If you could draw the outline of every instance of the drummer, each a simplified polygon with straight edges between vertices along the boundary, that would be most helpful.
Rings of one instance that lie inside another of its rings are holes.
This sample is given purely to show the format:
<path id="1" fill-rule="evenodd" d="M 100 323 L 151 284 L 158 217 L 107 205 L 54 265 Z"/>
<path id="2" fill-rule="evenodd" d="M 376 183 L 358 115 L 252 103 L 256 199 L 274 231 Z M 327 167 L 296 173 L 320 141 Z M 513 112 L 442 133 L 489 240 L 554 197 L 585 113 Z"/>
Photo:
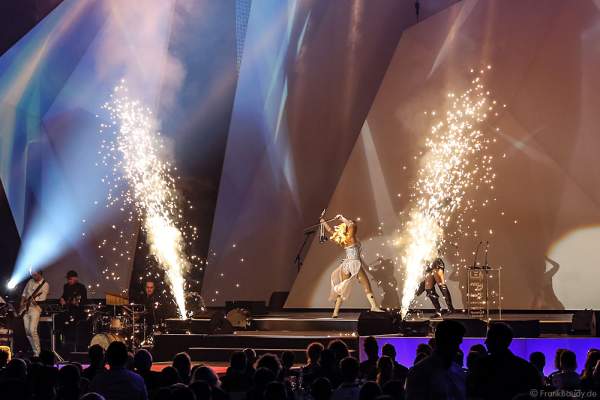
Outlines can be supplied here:
<path id="1" fill-rule="evenodd" d="M 155 282 L 151 280 L 146 280 L 144 290 L 139 302 L 145 306 L 145 312 L 144 316 L 146 321 L 146 325 L 152 326 L 160 322 L 159 304 L 157 296 L 155 294 Z"/>

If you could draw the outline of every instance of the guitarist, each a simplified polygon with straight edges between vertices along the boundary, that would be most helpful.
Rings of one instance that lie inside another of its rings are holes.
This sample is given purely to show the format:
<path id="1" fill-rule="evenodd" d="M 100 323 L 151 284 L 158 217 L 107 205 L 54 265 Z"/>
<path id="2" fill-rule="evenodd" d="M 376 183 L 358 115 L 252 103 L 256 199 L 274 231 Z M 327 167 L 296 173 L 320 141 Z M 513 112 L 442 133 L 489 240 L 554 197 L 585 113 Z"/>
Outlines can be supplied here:
<path id="1" fill-rule="evenodd" d="M 42 309 L 39 304 L 46 300 L 49 290 L 49 284 L 43 278 L 41 271 L 31 272 L 31 276 L 24 289 L 22 294 L 20 308 L 24 323 L 25 333 L 33 351 L 34 356 L 39 356 L 40 350 L 40 341 L 38 333 L 38 325 Z"/>
<path id="2" fill-rule="evenodd" d="M 63 306 L 65 311 L 56 315 L 55 320 L 57 331 L 61 345 L 65 346 L 67 341 L 71 342 L 75 341 L 77 327 L 79 323 L 85 316 L 83 309 L 83 305 L 87 304 L 87 291 L 85 285 L 78 282 L 78 275 L 76 271 L 71 270 L 66 273 L 67 282 L 63 287 L 63 293 L 59 300 L 59 304 Z"/>

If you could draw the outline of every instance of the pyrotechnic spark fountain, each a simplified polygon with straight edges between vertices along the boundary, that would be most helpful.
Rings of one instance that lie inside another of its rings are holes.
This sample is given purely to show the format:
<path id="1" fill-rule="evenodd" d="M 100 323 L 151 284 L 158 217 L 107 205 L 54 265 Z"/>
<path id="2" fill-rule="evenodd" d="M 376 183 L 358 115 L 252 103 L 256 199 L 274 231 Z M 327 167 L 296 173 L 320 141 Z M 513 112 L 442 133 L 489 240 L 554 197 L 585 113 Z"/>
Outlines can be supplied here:
<path id="1" fill-rule="evenodd" d="M 473 201 L 467 198 L 468 192 L 473 188 L 477 189 L 482 185 L 490 187 L 495 177 L 492 168 L 493 156 L 484 153 L 490 143 L 494 141 L 483 129 L 483 124 L 493 112 L 497 101 L 491 100 L 481 81 L 484 70 L 476 72 L 472 70 L 473 76 L 470 88 L 458 96 L 453 93 L 448 94 L 447 111 L 432 125 L 431 130 L 425 141 L 427 151 L 423 154 L 415 183 L 412 188 L 411 199 L 412 205 L 402 240 L 404 251 L 402 259 L 405 270 L 405 281 L 401 302 L 401 314 L 405 315 L 410 306 L 419 283 L 423 278 L 425 266 L 436 258 L 448 239 L 461 232 L 460 224 L 457 232 L 445 232 L 454 216 L 460 222 L 464 210 L 473 209 Z M 436 112 L 430 114 L 436 119 Z"/>
<path id="2" fill-rule="evenodd" d="M 135 206 L 136 215 L 145 231 L 150 253 L 164 270 L 181 318 L 186 317 L 185 295 L 184 291 L 185 283 L 184 275 L 192 265 L 185 252 L 187 239 L 186 228 L 179 205 L 180 200 L 175 187 L 174 169 L 168 162 L 164 161 L 160 153 L 162 147 L 160 136 L 156 129 L 156 124 L 151 111 L 138 101 L 128 98 L 126 85 L 122 82 L 114 90 L 110 101 L 102 106 L 110 113 L 111 126 L 103 125 L 103 129 L 113 127 L 116 138 L 105 145 L 109 152 L 104 158 L 105 165 L 107 157 L 112 164 L 113 179 L 107 178 L 110 184 L 107 207 L 121 201 Z M 122 190 L 121 194 L 115 194 L 120 187 L 121 176 L 127 183 L 128 189 Z"/>

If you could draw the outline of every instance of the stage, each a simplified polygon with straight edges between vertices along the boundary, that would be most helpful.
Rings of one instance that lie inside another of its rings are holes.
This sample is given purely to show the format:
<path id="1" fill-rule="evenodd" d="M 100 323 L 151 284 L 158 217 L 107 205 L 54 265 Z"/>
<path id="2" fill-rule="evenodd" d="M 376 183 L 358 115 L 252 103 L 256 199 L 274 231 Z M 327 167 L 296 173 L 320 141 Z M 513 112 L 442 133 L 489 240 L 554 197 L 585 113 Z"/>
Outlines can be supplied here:
<path id="1" fill-rule="evenodd" d="M 185 351 L 189 353 L 193 361 L 213 363 L 227 361 L 232 351 L 241 350 L 249 347 L 255 349 L 259 355 L 266 353 L 280 353 L 285 350 L 292 351 L 296 357 L 296 363 L 302 363 L 306 361 L 305 350 L 308 344 L 316 341 L 327 345 L 331 340 L 338 339 L 345 341 L 352 353 L 363 358 L 360 349 L 365 335 L 359 335 L 359 312 L 344 312 L 336 319 L 330 317 L 330 312 L 303 310 L 273 312 L 253 317 L 249 328 L 245 330 L 236 330 L 232 333 L 173 333 L 157 335 L 152 350 L 155 360 L 160 361 L 168 361 L 179 352 Z M 502 319 L 513 327 L 516 336 L 511 347 L 514 353 L 526 358 L 534 351 L 543 351 L 548 360 L 552 360 L 557 348 L 569 348 L 576 352 L 579 359 L 584 359 L 588 348 L 600 348 L 600 338 L 588 336 L 571 334 L 573 312 L 522 312 L 503 312 Z M 435 327 L 442 319 L 429 319 L 432 312 L 425 312 L 414 319 L 404 321 L 396 331 L 375 336 L 380 344 L 391 343 L 396 347 L 398 355 L 397 360 L 406 365 L 413 365 L 416 346 L 421 343 L 426 343 L 433 335 Z M 468 330 L 462 346 L 465 355 L 473 344 L 484 342 L 485 330 L 485 322 L 475 319 L 469 319 L 461 312 L 445 318 L 461 320 Z M 497 316 L 493 316 L 492 321 L 498 320 Z M 548 368 L 552 368 L 550 362 Z"/>

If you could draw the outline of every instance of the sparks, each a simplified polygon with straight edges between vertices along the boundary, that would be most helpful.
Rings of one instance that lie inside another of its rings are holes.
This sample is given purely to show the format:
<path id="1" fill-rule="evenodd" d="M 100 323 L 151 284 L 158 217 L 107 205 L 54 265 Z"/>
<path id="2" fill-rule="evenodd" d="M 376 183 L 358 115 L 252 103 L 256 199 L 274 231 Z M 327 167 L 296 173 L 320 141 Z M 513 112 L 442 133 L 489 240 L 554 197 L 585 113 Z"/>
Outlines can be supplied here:
<path id="1" fill-rule="evenodd" d="M 135 205 L 136 216 L 130 216 L 129 221 L 137 217 L 145 231 L 150 253 L 164 270 L 181 318 L 187 317 L 184 291 L 185 283 L 184 275 L 192 265 L 185 252 L 187 240 L 182 228 L 182 213 L 179 206 L 180 201 L 175 185 L 175 179 L 172 174 L 175 169 L 168 162 L 164 161 L 160 153 L 161 145 L 160 135 L 156 129 L 156 123 L 150 110 L 138 101 L 130 99 L 127 95 L 127 89 L 123 82 L 115 88 L 110 101 L 103 106 L 110 114 L 116 140 L 104 145 L 108 147 L 108 157 L 113 161 L 115 174 L 121 174 L 129 188 L 116 195 L 121 183 L 113 185 L 107 199 L 109 206 L 119 201 Z M 120 182 L 120 176 L 110 181 Z"/>
<path id="2" fill-rule="evenodd" d="M 403 250 L 402 260 L 405 270 L 405 284 L 402 292 L 401 307 L 402 317 L 406 314 L 413 300 L 415 291 L 423 277 L 425 265 L 434 260 L 446 243 L 460 233 L 464 211 L 473 209 L 473 200 L 465 199 L 470 189 L 478 190 L 480 186 L 489 187 L 495 177 L 492 171 L 492 157 L 486 154 L 490 141 L 482 129 L 482 124 L 494 108 L 495 103 L 489 99 L 489 92 L 484 89 L 480 76 L 475 76 L 471 82 L 471 87 L 459 95 L 452 93 L 447 94 L 447 110 L 443 118 L 434 122 L 425 141 L 426 152 L 421 155 L 417 178 L 410 195 L 412 205 L 402 238 Z M 459 222 L 457 232 L 446 232 L 453 217 Z M 436 112 L 430 112 L 430 116 L 436 116 Z"/>

